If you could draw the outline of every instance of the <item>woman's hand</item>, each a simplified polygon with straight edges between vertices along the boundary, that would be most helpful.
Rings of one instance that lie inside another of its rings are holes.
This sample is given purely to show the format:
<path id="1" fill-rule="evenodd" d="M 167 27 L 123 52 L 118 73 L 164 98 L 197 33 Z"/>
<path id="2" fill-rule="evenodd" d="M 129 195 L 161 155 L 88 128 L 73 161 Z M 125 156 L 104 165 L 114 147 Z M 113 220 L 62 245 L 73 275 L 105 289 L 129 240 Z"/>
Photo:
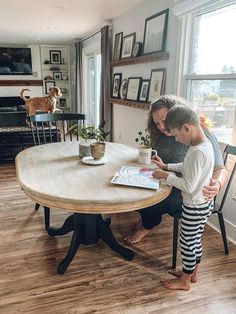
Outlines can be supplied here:
<path id="1" fill-rule="evenodd" d="M 157 165 L 158 168 L 165 170 L 167 170 L 167 164 L 164 164 L 162 160 L 159 156 L 155 155 L 154 155 L 151 160 L 153 162 Z"/>
<path id="2" fill-rule="evenodd" d="M 153 172 L 153 177 L 159 179 L 166 179 L 168 177 L 169 173 L 160 169 L 158 169 Z"/>
<path id="3" fill-rule="evenodd" d="M 203 193 L 203 195 L 207 200 L 211 200 L 212 199 L 217 195 L 220 190 L 221 186 L 219 182 L 219 181 L 216 180 L 212 178 L 210 180 L 210 184 L 203 187 L 202 191 Z"/>

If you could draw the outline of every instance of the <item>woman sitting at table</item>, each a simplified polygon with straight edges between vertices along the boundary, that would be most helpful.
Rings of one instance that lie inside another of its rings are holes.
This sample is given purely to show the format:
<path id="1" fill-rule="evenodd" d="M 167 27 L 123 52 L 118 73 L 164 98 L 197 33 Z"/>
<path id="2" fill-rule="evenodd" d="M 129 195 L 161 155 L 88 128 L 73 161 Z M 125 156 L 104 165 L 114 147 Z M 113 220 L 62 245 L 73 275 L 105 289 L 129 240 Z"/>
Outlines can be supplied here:
<path id="1" fill-rule="evenodd" d="M 157 150 L 158 156 L 154 156 L 153 158 L 158 161 L 162 161 L 165 163 L 177 163 L 182 162 L 187 152 L 188 147 L 176 141 L 165 129 L 164 123 L 168 110 L 176 104 L 190 106 L 184 99 L 170 95 L 164 95 L 151 104 L 151 108 L 148 117 L 147 127 L 150 134 L 152 148 Z M 140 241 L 149 233 L 151 229 L 160 224 L 162 220 L 162 215 L 167 214 L 178 214 L 182 209 L 182 200 L 181 191 L 173 187 L 170 195 L 166 199 L 159 203 L 149 207 L 139 210 L 141 217 L 138 223 L 134 234 L 127 237 L 124 239 L 129 243 L 136 243 Z M 216 138 L 210 131 L 210 123 L 205 117 L 201 116 L 200 118 L 201 124 L 205 134 L 212 143 L 215 157 L 215 162 L 213 176 L 210 185 L 203 188 L 203 194 L 207 199 L 211 199 L 215 197 L 226 180 L 227 174 L 223 164 L 222 155 Z"/>

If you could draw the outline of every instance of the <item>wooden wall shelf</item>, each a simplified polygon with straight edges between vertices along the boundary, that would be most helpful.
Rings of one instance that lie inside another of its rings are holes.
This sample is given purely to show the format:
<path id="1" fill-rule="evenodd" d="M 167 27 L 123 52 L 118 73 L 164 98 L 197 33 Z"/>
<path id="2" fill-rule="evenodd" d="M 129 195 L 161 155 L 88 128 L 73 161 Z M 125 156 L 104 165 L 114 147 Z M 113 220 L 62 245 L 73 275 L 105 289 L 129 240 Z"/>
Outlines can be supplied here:
<path id="1" fill-rule="evenodd" d="M 141 56 L 134 58 L 127 58 L 116 61 L 113 61 L 110 63 L 111 67 L 120 66 L 125 66 L 134 64 L 138 64 L 151 62 L 163 60 L 168 60 L 169 58 L 169 53 L 165 53 L 161 52 L 163 53 L 156 53 L 148 55 Z"/>
<path id="2" fill-rule="evenodd" d="M 43 80 L 0 80 L 0 86 L 43 86 Z"/>
<path id="3" fill-rule="evenodd" d="M 148 102 L 142 102 L 134 101 L 123 99 L 114 98 L 110 98 L 110 102 L 113 104 L 117 104 L 126 106 L 138 109 L 147 110 L 151 109 L 150 108 L 150 103 Z"/>

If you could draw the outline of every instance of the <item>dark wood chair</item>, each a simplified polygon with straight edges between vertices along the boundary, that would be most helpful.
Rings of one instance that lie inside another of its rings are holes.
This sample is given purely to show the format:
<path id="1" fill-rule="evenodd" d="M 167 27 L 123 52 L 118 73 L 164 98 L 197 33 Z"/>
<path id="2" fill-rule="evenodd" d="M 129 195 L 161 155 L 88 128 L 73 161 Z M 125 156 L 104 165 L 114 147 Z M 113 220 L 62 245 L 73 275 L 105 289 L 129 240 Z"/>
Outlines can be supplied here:
<path id="1" fill-rule="evenodd" d="M 62 141 L 67 141 L 78 140 L 78 135 L 74 136 L 70 130 L 70 126 L 77 124 L 79 127 L 84 125 L 85 119 L 86 118 L 85 114 L 68 113 L 52 114 L 43 113 L 29 116 L 29 121 L 31 126 L 32 134 L 35 146 L 50 143 Z M 50 224 L 50 208 L 44 206 L 45 226 L 46 231 Z M 38 210 L 41 204 L 35 203 L 35 210 Z"/>
<path id="2" fill-rule="evenodd" d="M 224 247 L 224 251 L 226 255 L 229 254 L 225 227 L 223 214 L 223 210 L 226 199 L 231 186 L 236 169 L 236 162 L 234 162 L 234 165 L 225 188 L 222 199 L 220 203 L 217 202 L 217 196 L 215 199 L 215 203 L 214 208 L 212 212 L 212 214 L 217 214 L 218 216 L 219 223 Z M 170 216 L 174 217 L 173 236 L 172 257 L 172 269 L 176 269 L 177 255 L 178 238 L 179 230 L 179 221 L 181 218 L 181 214 L 177 214 L 179 215 L 172 215 Z M 228 145 L 227 145 L 224 150 L 223 154 L 224 160 L 224 164 L 227 168 L 228 159 L 229 155 L 231 155 L 236 156 L 236 146 Z"/>

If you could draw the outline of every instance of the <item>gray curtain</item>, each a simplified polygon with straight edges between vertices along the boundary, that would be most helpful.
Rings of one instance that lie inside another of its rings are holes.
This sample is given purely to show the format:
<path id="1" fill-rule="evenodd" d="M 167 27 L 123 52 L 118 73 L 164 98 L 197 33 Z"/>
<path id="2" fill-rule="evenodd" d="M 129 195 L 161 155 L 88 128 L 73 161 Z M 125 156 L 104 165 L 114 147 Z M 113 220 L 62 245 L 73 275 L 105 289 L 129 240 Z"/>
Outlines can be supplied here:
<path id="1" fill-rule="evenodd" d="M 78 113 L 82 113 L 82 44 L 81 42 L 77 42 L 76 44 L 75 42 L 76 54 L 76 112 Z"/>
<path id="2" fill-rule="evenodd" d="M 101 83 L 100 106 L 100 124 L 104 129 L 106 133 L 109 132 L 111 133 L 106 137 L 106 141 L 112 141 L 112 133 L 111 135 L 112 127 L 112 107 L 110 103 L 110 59 L 111 55 L 109 30 L 109 26 L 107 25 L 101 29 Z"/>

